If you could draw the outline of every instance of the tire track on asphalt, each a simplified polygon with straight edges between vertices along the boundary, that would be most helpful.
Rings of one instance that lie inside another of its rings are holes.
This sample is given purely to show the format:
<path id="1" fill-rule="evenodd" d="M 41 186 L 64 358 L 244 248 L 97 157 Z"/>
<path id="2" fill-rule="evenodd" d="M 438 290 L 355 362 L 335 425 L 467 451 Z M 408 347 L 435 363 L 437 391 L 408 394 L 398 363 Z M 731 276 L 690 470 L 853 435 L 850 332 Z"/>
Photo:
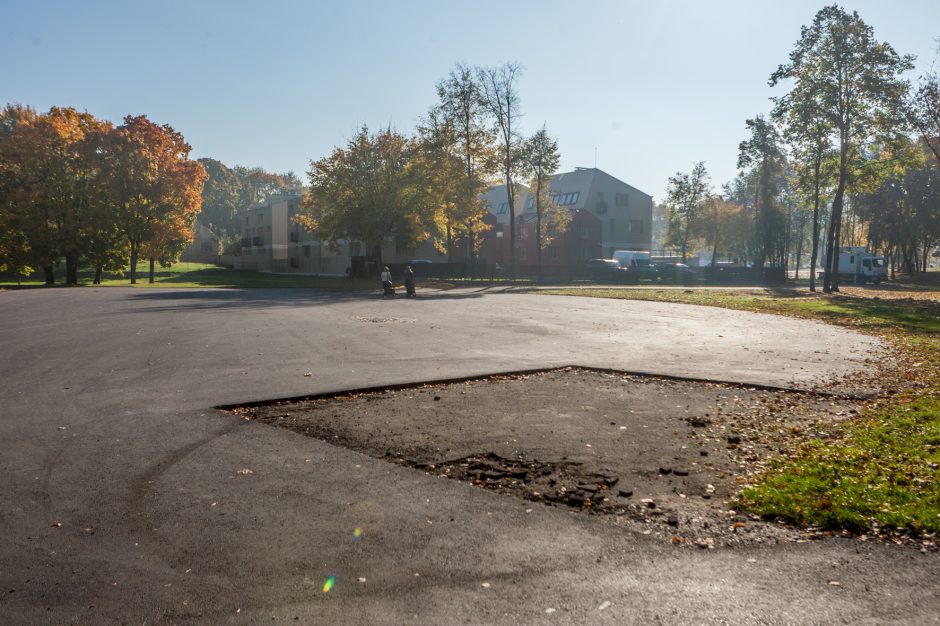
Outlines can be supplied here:
<path id="1" fill-rule="evenodd" d="M 154 538 L 157 532 L 147 522 L 146 499 L 152 487 L 165 473 L 192 453 L 209 443 L 232 432 L 237 428 L 247 423 L 239 418 L 233 418 L 232 423 L 226 425 L 216 432 L 194 442 L 178 448 L 147 468 L 131 482 L 127 506 L 128 517 L 130 522 L 131 530 L 141 531 Z"/>

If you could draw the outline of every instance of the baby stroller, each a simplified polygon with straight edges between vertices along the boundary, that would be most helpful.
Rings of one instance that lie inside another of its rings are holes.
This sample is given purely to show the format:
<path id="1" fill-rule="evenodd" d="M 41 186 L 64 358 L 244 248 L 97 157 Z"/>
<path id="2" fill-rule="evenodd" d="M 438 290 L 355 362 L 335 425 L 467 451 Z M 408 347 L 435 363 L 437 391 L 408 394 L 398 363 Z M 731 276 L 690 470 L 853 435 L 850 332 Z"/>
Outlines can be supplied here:
<path id="1" fill-rule="evenodd" d="M 382 286 L 383 284 L 383 297 L 394 297 L 395 293 L 395 288 L 391 281 L 383 281 Z"/>

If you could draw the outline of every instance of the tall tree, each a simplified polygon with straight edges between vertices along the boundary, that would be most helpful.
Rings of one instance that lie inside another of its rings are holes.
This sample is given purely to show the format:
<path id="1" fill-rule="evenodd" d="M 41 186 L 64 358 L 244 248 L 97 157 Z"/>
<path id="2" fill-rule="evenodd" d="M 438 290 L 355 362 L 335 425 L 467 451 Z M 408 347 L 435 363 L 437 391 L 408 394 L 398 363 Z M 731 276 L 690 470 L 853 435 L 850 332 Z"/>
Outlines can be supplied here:
<path id="1" fill-rule="evenodd" d="M 240 202 L 241 182 L 235 172 L 220 161 L 209 158 L 203 158 L 198 160 L 205 169 L 208 177 L 203 188 L 202 197 L 202 207 L 198 220 L 222 240 L 226 240 L 241 234 L 241 229 L 237 217 Z"/>
<path id="2" fill-rule="evenodd" d="M 485 226 L 482 220 L 486 212 L 483 196 L 487 181 L 493 171 L 496 138 L 492 126 L 487 124 L 487 103 L 475 70 L 463 64 L 457 64 L 447 77 L 437 85 L 439 103 L 436 107 L 453 133 L 454 148 L 462 161 L 462 173 L 459 186 L 459 194 L 455 201 L 447 226 L 448 254 L 452 262 L 453 236 L 463 234 L 468 238 L 467 253 L 473 271 L 474 252 L 478 246 L 477 236 Z"/>
<path id="3" fill-rule="evenodd" d="M 518 84 L 523 69 L 517 63 L 507 63 L 499 67 L 482 68 L 478 70 L 478 79 L 487 109 L 492 119 L 499 138 L 499 163 L 506 186 L 510 220 L 510 249 L 509 254 L 510 276 L 515 277 L 516 236 L 515 195 L 515 180 L 523 163 L 521 157 L 521 136 L 518 129 L 519 121 L 522 116 Z"/>
<path id="4" fill-rule="evenodd" d="M 136 284 L 136 266 L 143 246 L 153 241 L 168 224 L 187 224 L 190 228 L 201 206 L 201 193 L 206 174 L 202 165 L 188 158 L 191 148 L 180 134 L 168 125 L 158 125 L 143 116 L 126 116 L 123 124 L 112 131 L 103 150 L 103 173 L 106 177 L 116 211 L 116 221 L 128 242 L 130 257 L 130 284 Z M 151 260 L 157 257 L 152 245 L 148 251 Z"/>
<path id="5" fill-rule="evenodd" d="M 762 114 L 745 122 L 751 136 L 739 144 L 738 169 L 755 167 L 757 171 L 756 181 L 757 185 L 754 205 L 755 209 L 756 245 L 757 255 L 755 265 L 761 269 L 768 258 L 782 263 L 783 251 L 780 242 L 785 226 L 778 202 L 779 187 L 784 171 L 785 160 L 779 145 L 779 135 L 775 127 L 764 119 Z"/>
<path id="6" fill-rule="evenodd" d="M 796 99 L 789 102 L 778 98 L 773 113 L 774 118 L 784 126 L 784 137 L 792 147 L 794 174 L 794 187 L 805 200 L 812 205 L 811 250 L 809 285 L 811 291 L 816 291 L 816 265 L 819 253 L 820 219 L 821 205 L 833 178 L 832 168 L 823 167 L 827 162 L 831 162 L 835 154 L 832 148 L 832 127 L 820 108 L 811 99 Z"/>
<path id="7" fill-rule="evenodd" d="M 752 231 L 752 221 L 741 204 L 729 201 L 717 195 L 709 195 L 702 203 L 700 209 L 691 219 L 689 227 L 692 236 L 700 239 L 711 248 L 711 266 L 714 267 L 721 253 L 739 254 L 747 250 Z"/>
<path id="8" fill-rule="evenodd" d="M 29 276 L 33 270 L 29 258 L 29 245 L 28 238 L 17 218 L 19 205 L 22 200 L 21 191 L 22 160 L 19 156 L 18 140 L 13 136 L 19 125 L 34 121 L 38 114 L 32 108 L 16 104 L 9 104 L 0 109 L 0 271 L 13 271 L 22 276 Z"/>
<path id="9" fill-rule="evenodd" d="M 771 86 L 786 80 L 794 81 L 791 90 L 776 102 L 783 109 L 815 106 L 833 132 L 838 150 L 838 172 L 826 245 L 827 270 L 825 274 L 824 292 L 838 291 L 836 273 L 845 191 L 852 173 L 850 165 L 859 149 L 876 135 L 897 132 L 902 126 L 903 103 L 908 85 L 899 75 L 913 67 L 912 57 L 898 55 L 890 45 L 876 40 L 872 29 L 854 12 L 850 14 L 836 4 L 820 9 L 810 27 L 804 27 L 788 62 L 780 66 L 770 79 Z"/>
<path id="10" fill-rule="evenodd" d="M 550 182 L 559 165 L 560 157 L 556 140 L 549 135 L 545 124 L 527 140 L 523 148 L 524 160 L 532 178 L 530 186 L 536 213 L 536 245 L 538 281 L 542 280 L 542 251 L 553 239 L 548 232 L 563 233 L 571 219 L 571 212 L 551 201 Z"/>
<path id="11" fill-rule="evenodd" d="M 697 162 L 690 173 L 677 172 L 675 176 L 669 178 L 667 189 L 666 203 L 670 208 L 668 228 L 668 240 L 671 244 L 680 246 L 682 263 L 686 262 L 689 243 L 693 235 L 692 223 L 697 219 L 703 205 L 709 194 L 710 185 L 709 178 L 704 162 Z"/>
<path id="12" fill-rule="evenodd" d="M 96 168 L 98 140 L 110 125 L 76 109 L 53 107 L 47 114 L 30 116 L 26 111 L 10 111 L 18 119 L 6 125 L 1 146 L 5 185 L 9 191 L 6 209 L 21 259 L 19 265 L 44 267 L 47 284 L 54 282 L 53 267 L 63 255 L 66 260 L 67 284 L 77 284 L 77 267 L 92 223 L 92 212 L 103 205 L 95 195 L 98 188 L 93 184 Z"/>
<path id="13" fill-rule="evenodd" d="M 438 250 L 447 252 L 449 262 L 453 262 L 453 245 L 456 232 L 470 218 L 462 213 L 466 205 L 462 187 L 463 163 L 457 151 L 456 132 L 449 118 L 435 106 L 419 124 L 411 158 L 415 184 L 422 188 L 423 201 L 428 203 L 438 225 L 434 243 Z"/>
<path id="14" fill-rule="evenodd" d="M 920 135 L 922 140 L 932 153 L 936 162 L 940 165 L 940 77 L 935 69 L 937 61 L 940 61 L 940 47 L 938 47 L 938 55 L 934 68 L 922 77 L 914 96 L 911 108 L 913 125 Z"/>
<path id="15" fill-rule="evenodd" d="M 436 228 L 436 205 L 425 196 L 425 188 L 414 165 L 414 144 L 407 137 L 391 129 L 372 133 L 364 125 L 344 148 L 336 148 L 332 155 L 312 163 L 309 174 L 310 194 L 297 221 L 335 247 L 342 241 L 360 241 L 366 244 L 378 268 L 382 266 L 382 247 L 387 239 L 393 238 L 399 247 L 412 248 L 429 238 Z"/>

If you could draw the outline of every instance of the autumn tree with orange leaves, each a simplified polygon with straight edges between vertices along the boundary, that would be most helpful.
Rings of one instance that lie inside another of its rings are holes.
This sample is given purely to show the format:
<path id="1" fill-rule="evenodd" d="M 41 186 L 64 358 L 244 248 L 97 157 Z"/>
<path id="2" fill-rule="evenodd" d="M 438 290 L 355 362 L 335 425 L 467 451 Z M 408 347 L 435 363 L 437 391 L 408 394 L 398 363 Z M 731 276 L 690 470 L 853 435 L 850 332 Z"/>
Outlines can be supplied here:
<path id="1" fill-rule="evenodd" d="M 9 105 L 0 111 L 0 268 L 28 276 L 36 268 L 43 268 L 47 285 L 54 282 L 54 267 L 64 257 L 68 284 L 76 284 L 80 260 L 96 267 L 95 283 L 100 282 L 102 269 L 119 270 L 131 262 L 131 282 L 136 284 L 136 263 L 141 251 L 151 260 L 151 283 L 154 263 L 171 264 L 192 239 L 193 222 L 200 209 L 205 170 L 200 164 L 189 159 L 190 146 L 169 125 L 156 125 L 144 116 L 127 117 L 119 128 L 71 108 L 53 107 L 48 113 L 39 114 L 27 107 Z"/>
<path id="2" fill-rule="evenodd" d="M 127 116 L 123 124 L 110 132 L 102 148 L 102 172 L 111 196 L 111 203 L 115 210 L 115 222 L 123 233 L 129 246 L 131 284 L 136 284 L 136 265 L 142 251 L 151 260 L 150 281 L 153 282 L 153 267 L 155 260 L 167 265 L 177 258 L 183 242 L 191 241 L 193 225 L 202 205 L 201 190 L 207 175 L 202 165 L 188 158 L 191 148 L 182 135 L 168 125 L 158 125 L 143 116 Z"/>
<path id="3" fill-rule="evenodd" d="M 63 256 L 66 261 L 66 283 L 76 285 L 78 264 L 86 241 L 93 236 L 95 225 L 94 215 L 102 206 L 101 188 L 97 183 L 97 147 L 111 125 L 71 108 L 54 107 L 46 114 L 38 115 L 28 109 L 8 107 L 4 110 L 3 132 L 0 136 L 0 156 L 4 213 L 4 238 L 13 240 L 16 246 L 6 254 L 6 264 L 23 274 L 35 267 L 44 268 L 47 283 L 53 283 L 53 266 Z"/>

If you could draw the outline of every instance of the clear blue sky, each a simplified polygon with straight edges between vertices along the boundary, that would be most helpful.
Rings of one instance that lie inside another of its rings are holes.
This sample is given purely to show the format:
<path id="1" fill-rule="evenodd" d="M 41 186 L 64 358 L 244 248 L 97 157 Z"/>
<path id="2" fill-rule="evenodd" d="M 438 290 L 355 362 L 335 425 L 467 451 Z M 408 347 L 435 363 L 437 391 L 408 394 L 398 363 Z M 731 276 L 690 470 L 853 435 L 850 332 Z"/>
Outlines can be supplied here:
<path id="1" fill-rule="evenodd" d="M 389 125 L 407 133 L 435 100 L 434 87 L 458 61 L 473 65 L 496 65 L 513 60 L 526 68 L 520 84 L 526 134 L 545 124 L 559 142 L 563 170 L 594 165 L 596 148 L 598 166 L 661 200 L 669 176 L 704 159 L 716 186 L 734 177 L 738 143 L 745 137 L 745 118 L 770 111 L 768 79 L 824 3 L 795 0 L 608 2 L 402 0 L 361 2 L 165 0 L 158 2 L 1 0 L 0 13 L 0 103 L 18 102 L 46 110 L 53 105 L 73 106 L 114 122 L 129 114 L 145 114 L 182 132 L 192 145 L 194 157 L 214 157 L 228 164 L 258 165 L 274 172 L 292 170 L 305 179 L 309 161 L 326 155 L 364 123 L 374 128 Z M 930 66 L 940 34 L 940 3 L 936 0 L 873 0 L 843 3 L 872 25 L 878 38 L 918 57 L 916 74 Z"/>

